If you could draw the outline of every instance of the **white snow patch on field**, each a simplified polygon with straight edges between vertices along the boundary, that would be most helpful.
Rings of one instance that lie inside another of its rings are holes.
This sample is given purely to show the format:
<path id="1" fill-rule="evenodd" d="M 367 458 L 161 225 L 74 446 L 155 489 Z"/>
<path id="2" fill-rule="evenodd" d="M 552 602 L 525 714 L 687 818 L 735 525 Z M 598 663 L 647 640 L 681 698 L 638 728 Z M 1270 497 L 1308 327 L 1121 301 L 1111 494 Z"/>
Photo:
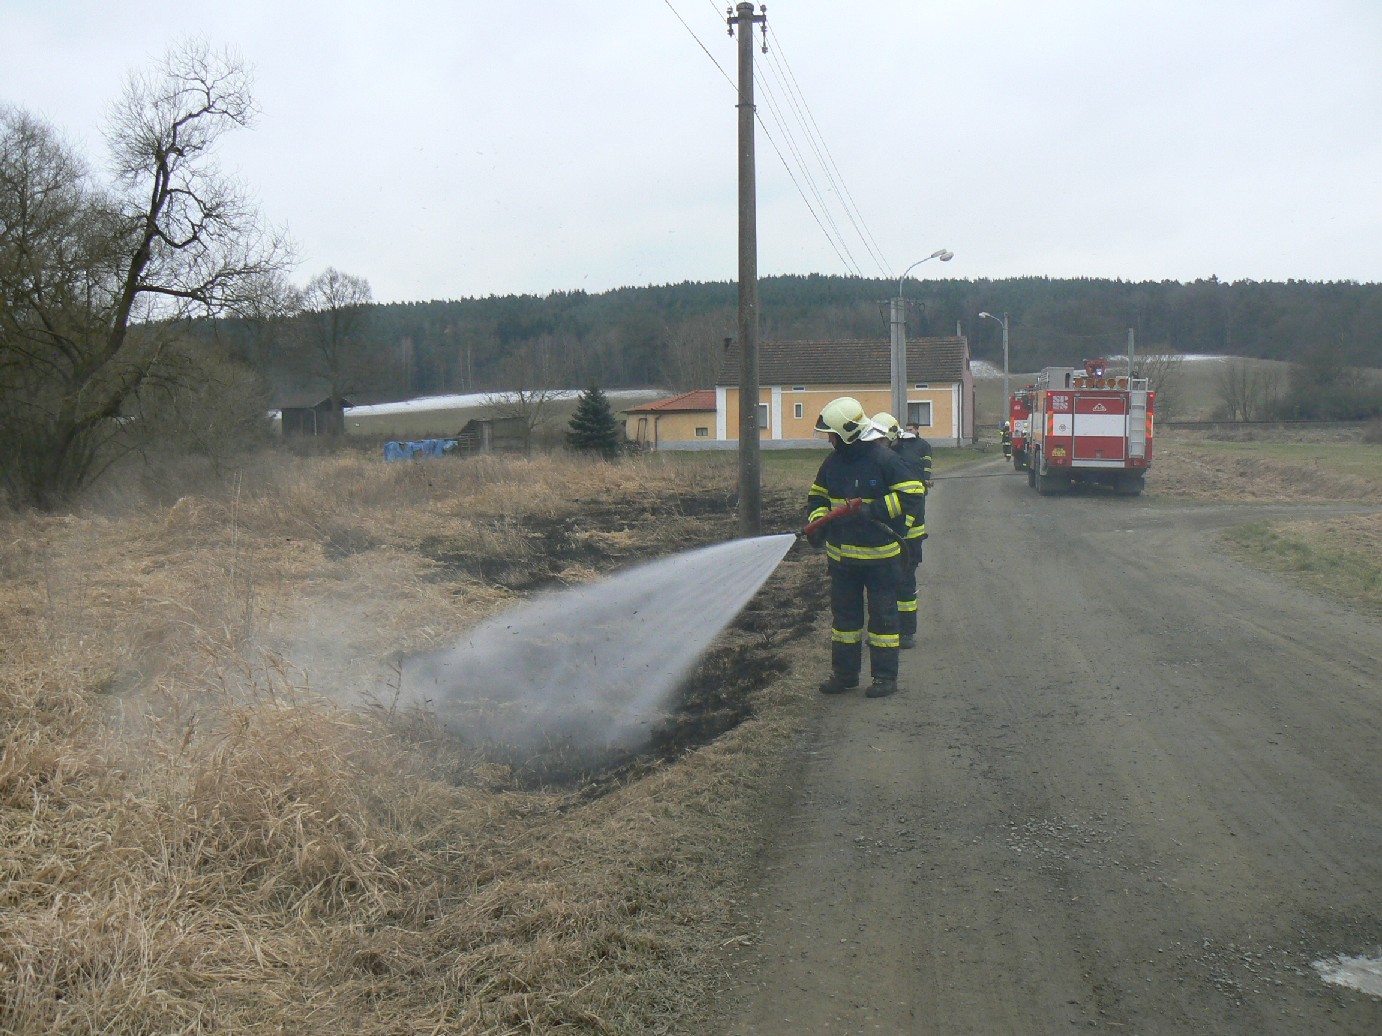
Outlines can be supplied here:
<path id="1" fill-rule="evenodd" d="M 1000 378 L 1004 375 L 1001 367 L 989 361 L 983 360 L 972 360 L 970 367 L 975 378 Z M 1178 358 L 1187 362 L 1225 362 L 1235 357 L 1209 354 L 1176 354 L 1171 358 Z M 1104 357 L 1115 368 L 1119 365 L 1127 366 L 1127 355 L 1109 355 Z M 1137 361 L 1146 362 L 1153 359 L 1160 360 L 1164 358 L 1162 354 L 1152 353 L 1148 354 L 1138 353 L 1136 357 Z M 1010 376 L 1025 376 L 1035 372 L 1024 372 L 1010 371 Z M 1071 366 L 1078 366 L 1072 362 Z"/>
<path id="2" fill-rule="evenodd" d="M 440 411 L 483 406 L 493 402 L 511 400 L 512 394 L 503 392 L 443 395 L 424 397 L 403 401 L 355 406 L 347 408 L 347 413 L 356 416 L 397 413 Z M 624 398 L 645 397 L 656 392 L 647 389 L 605 391 L 605 395 L 612 402 Z M 574 399 L 582 394 L 581 390 L 557 390 L 551 393 L 551 399 Z"/>

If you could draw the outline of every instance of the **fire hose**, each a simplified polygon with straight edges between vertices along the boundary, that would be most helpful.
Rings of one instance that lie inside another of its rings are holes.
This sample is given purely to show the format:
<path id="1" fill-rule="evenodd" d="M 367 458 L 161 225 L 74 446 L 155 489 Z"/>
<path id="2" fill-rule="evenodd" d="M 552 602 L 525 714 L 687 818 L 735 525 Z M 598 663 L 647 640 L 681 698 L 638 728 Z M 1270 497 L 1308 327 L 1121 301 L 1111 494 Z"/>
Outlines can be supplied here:
<path id="1" fill-rule="evenodd" d="M 860 498 L 852 498 L 806 525 L 796 533 L 798 539 L 805 539 L 809 542 L 812 534 L 819 531 L 835 520 L 857 514 L 865 508 L 865 502 Z M 909 548 L 905 539 L 887 523 L 876 518 L 869 517 L 867 520 L 878 527 L 897 543 L 900 549 L 898 560 L 898 567 L 908 564 Z"/>

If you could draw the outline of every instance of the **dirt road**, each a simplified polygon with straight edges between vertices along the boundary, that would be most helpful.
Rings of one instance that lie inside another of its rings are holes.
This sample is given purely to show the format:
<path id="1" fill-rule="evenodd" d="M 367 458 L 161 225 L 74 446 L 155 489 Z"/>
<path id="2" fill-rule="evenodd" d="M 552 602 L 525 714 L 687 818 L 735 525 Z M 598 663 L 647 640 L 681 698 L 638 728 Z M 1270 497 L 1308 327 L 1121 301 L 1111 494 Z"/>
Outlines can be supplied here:
<path id="1" fill-rule="evenodd" d="M 1382 625 L 1224 557 L 1214 535 L 1222 527 L 1287 511 L 1253 505 L 1190 505 L 1090 494 L 1043 498 L 996 460 L 939 483 L 927 510 L 932 536 L 921 572 L 922 628 L 918 648 L 903 655 L 902 692 L 889 700 L 827 699 L 781 833 L 752 906 L 721 1033 L 731 1036 L 881 1034 L 1048 1034 L 1091 1028 L 1131 1034 L 1382 1034 L 1382 997 L 1323 982 L 1312 962 L 1341 956 L 1375 958 L 1382 943 Z"/>

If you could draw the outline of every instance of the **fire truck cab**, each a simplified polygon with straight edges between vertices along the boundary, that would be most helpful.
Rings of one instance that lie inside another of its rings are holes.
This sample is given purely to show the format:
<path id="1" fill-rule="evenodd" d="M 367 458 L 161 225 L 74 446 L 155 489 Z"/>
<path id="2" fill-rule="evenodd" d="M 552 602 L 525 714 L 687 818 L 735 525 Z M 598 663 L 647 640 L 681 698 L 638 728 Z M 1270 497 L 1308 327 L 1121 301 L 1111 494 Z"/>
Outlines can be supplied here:
<path id="1" fill-rule="evenodd" d="M 1028 483 L 1044 495 L 1067 488 L 1078 482 L 1104 484 L 1130 496 L 1142 492 L 1152 457 L 1154 397 L 1147 379 L 1111 372 L 1105 359 L 1086 360 L 1083 368 L 1047 367 L 1038 376 L 1032 394 L 1028 447 Z"/>

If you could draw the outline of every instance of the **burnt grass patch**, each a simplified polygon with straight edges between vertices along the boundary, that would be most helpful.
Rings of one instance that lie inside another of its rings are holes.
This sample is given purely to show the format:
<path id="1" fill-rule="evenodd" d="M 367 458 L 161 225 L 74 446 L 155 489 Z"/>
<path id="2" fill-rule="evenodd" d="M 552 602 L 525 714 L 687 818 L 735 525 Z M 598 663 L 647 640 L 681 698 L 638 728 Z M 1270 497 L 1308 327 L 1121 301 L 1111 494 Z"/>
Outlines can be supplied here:
<path id="1" fill-rule="evenodd" d="M 814 632 L 816 620 L 829 601 L 824 581 L 809 576 L 821 562 L 814 552 L 796 545 L 676 691 L 667 710 L 650 728 L 645 742 L 637 748 L 564 738 L 520 753 L 505 744 L 468 742 L 462 734 L 452 735 L 489 761 L 506 767 L 509 787 L 526 790 L 543 788 L 579 791 L 583 797 L 601 795 L 621 783 L 716 740 L 754 715 L 756 695 L 788 669 L 786 651 L 791 642 Z M 522 532 L 523 555 L 496 559 L 435 538 L 418 546 L 448 574 L 481 579 L 520 592 L 538 592 L 560 584 L 559 574 L 574 564 L 605 571 L 730 539 L 735 535 L 735 498 L 724 494 L 687 495 L 650 501 L 581 503 L 576 515 L 557 518 L 508 518 L 509 530 Z M 800 523 L 800 503 L 796 497 L 764 494 L 764 527 L 782 529 Z M 695 537 L 685 536 L 687 522 L 676 523 L 680 537 L 675 543 L 658 534 L 657 524 L 668 518 L 694 518 Z M 616 552 L 594 533 L 632 533 Z"/>
<path id="2" fill-rule="evenodd" d="M 735 497 L 721 492 L 695 494 L 687 493 L 664 497 L 586 500 L 579 502 L 575 513 L 561 516 L 509 516 L 499 519 L 514 546 L 506 553 L 475 549 L 456 539 L 433 536 L 420 541 L 416 549 L 440 565 L 440 578 L 466 576 L 519 593 L 531 593 L 561 585 L 561 573 L 575 565 L 602 571 L 731 538 L 735 535 Z M 678 538 L 675 544 L 660 527 L 675 522 Z M 615 544 L 610 535 L 631 534 L 630 543 Z M 694 519 L 695 532 L 688 535 L 684 519 Z"/>

